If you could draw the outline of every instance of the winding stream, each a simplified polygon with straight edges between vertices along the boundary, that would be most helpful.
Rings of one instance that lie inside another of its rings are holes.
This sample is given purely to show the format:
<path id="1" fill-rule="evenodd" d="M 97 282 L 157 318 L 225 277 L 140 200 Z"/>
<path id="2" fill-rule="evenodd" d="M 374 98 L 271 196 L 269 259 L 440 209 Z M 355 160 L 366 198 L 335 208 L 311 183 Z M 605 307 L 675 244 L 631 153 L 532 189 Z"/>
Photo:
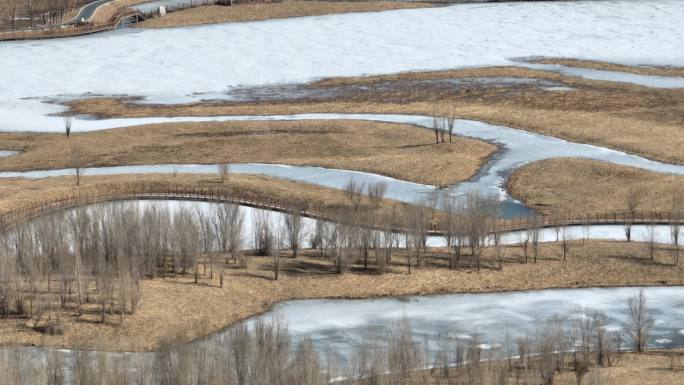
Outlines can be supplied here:
<path id="1" fill-rule="evenodd" d="M 668 164 L 598 146 L 572 142 L 545 135 L 469 120 L 460 120 L 456 123 L 455 134 L 491 142 L 500 146 L 500 150 L 489 159 L 474 177 L 467 181 L 449 187 L 449 192 L 457 197 L 473 192 L 498 197 L 501 202 L 501 216 L 506 217 L 516 217 L 528 215 L 532 212 L 520 202 L 510 197 L 505 190 L 506 181 L 512 172 L 528 163 L 545 159 L 561 157 L 579 157 L 639 168 L 657 172 L 684 175 L 684 165 Z M 365 182 L 383 181 L 388 183 L 388 197 L 406 202 L 419 202 L 425 198 L 427 193 L 435 191 L 435 187 L 408 182 L 368 173 L 315 167 L 250 163 L 231 165 L 231 171 L 238 173 L 250 173 L 282 178 L 336 188 L 341 188 L 352 178 Z M 174 122 L 312 120 L 337 120 L 342 119 L 375 121 L 412 124 L 420 127 L 431 128 L 433 118 L 428 116 L 391 114 L 344 114 L 320 113 L 310 114 L 259 116 L 170 117 L 95 120 L 81 119 L 74 120 L 74 131 L 88 131 L 145 124 Z M 162 164 L 89 168 L 83 169 L 85 175 L 103 175 L 133 173 L 217 173 L 217 165 L 173 164 Z M 0 179 L 17 177 L 36 178 L 74 174 L 72 169 L 17 172 L 0 172 Z"/>

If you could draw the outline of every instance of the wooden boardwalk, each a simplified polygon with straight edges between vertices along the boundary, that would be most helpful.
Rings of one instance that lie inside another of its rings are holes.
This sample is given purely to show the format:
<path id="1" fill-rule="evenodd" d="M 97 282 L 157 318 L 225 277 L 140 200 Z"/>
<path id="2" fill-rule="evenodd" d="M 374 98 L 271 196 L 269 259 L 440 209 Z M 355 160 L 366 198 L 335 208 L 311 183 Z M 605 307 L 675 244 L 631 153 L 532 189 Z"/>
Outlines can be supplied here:
<path id="1" fill-rule="evenodd" d="M 261 193 L 225 186 L 207 187 L 162 183 L 129 183 L 120 185 L 103 187 L 97 185 L 91 188 L 81 188 L 44 202 L 20 206 L 0 215 L 0 232 L 8 230 L 21 223 L 40 216 L 75 207 L 97 203 L 128 200 L 161 200 L 192 201 L 233 204 L 279 212 L 289 212 L 296 211 L 305 217 L 335 222 L 335 214 L 329 208 L 292 198 L 285 200 Z M 684 218 L 665 212 L 605 212 L 603 213 L 570 213 L 562 217 L 541 216 L 510 219 L 498 219 L 493 222 L 489 232 L 498 233 L 567 226 L 606 225 L 623 225 L 629 223 L 637 225 L 666 225 L 674 223 L 684 224 Z M 432 236 L 443 236 L 444 232 L 436 221 L 432 221 L 428 234 Z M 394 228 L 394 232 L 406 232 L 405 228 Z"/>

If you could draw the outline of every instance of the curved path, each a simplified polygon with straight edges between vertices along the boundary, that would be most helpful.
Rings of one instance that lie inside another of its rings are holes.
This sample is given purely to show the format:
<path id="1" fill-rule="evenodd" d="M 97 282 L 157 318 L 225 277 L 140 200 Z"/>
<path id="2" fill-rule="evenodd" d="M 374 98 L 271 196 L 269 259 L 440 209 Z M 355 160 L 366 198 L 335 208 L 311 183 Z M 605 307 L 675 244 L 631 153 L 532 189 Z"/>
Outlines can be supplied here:
<path id="1" fill-rule="evenodd" d="M 108 3 L 115 1 L 116 0 L 97 0 L 82 7 L 77 14 L 70 20 L 61 23 L 56 26 L 62 26 L 66 25 L 75 24 L 81 21 L 81 20 L 90 21 L 99 7 Z"/>
<path id="2" fill-rule="evenodd" d="M 104 192 L 85 189 L 40 203 L 16 207 L 11 211 L 0 216 L 0 232 L 11 230 L 18 224 L 24 223 L 30 219 L 73 208 L 100 203 L 122 201 L 175 201 L 236 204 L 247 207 L 281 213 L 297 210 L 303 217 L 328 221 L 336 221 L 334 214 L 323 207 L 304 202 L 295 202 L 261 194 L 233 189 L 197 187 L 190 185 L 136 183 Z M 545 242 L 557 241 L 562 228 L 566 239 L 584 239 L 588 238 L 618 240 L 624 239 L 623 225 L 628 223 L 634 225 L 633 232 L 635 241 L 647 241 L 647 226 L 653 226 L 657 243 L 670 243 L 670 224 L 682 224 L 682 218 L 673 218 L 667 213 L 634 213 L 594 213 L 556 218 L 545 218 L 500 220 L 489 231 L 503 233 L 502 243 L 515 245 L 526 230 L 541 229 L 540 241 Z M 443 239 L 446 234 L 436 224 L 428 232 L 430 246 L 443 246 Z M 406 233 L 406 228 L 393 228 L 393 232 Z M 384 228 L 378 226 L 373 228 L 380 230 Z"/>

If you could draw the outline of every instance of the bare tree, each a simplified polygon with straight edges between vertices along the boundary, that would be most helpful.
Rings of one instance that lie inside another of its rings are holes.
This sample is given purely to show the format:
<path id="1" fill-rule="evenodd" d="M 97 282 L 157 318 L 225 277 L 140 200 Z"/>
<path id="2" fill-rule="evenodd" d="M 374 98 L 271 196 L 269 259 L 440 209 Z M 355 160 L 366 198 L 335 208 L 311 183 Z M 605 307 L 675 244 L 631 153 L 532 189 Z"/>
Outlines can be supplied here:
<path id="1" fill-rule="evenodd" d="M 670 236 L 673 248 L 673 261 L 675 266 L 678 265 L 680 250 L 680 245 L 681 225 L 684 218 L 684 205 L 682 202 L 682 195 L 675 191 L 672 196 L 672 208 L 670 222 Z"/>
<path id="2" fill-rule="evenodd" d="M 286 212 L 283 216 L 283 220 L 287 235 L 287 239 L 289 247 L 293 253 L 293 257 L 296 258 L 299 249 L 304 236 L 303 222 L 300 209 L 296 209 Z"/>
<path id="3" fill-rule="evenodd" d="M 499 270 L 503 270 L 503 263 L 505 256 L 505 246 L 502 241 L 502 234 L 494 230 L 491 234 L 492 241 L 494 245 L 496 254 L 496 258 L 498 265 Z"/>
<path id="4" fill-rule="evenodd" d="M 454 247 L 457 242 L 457 238 L 456 236 L 458 219 L 457 218 L 457 205 L 456 200 L 447 193 L 445 193 L 442 198 L 441 208 L 443 212 L 443 215 L 441 223 L 441 228 L 447 249 L 447 253 L 449 262 L 449 269 L 453 269 L 454 265 L 453 257 L 454 253 Z"/>
<path id="5" fill-rule="evenodd" d="M 496 214 L 497 203 L 495 198 L 485 197 L 475 194 L 469 194 L 466 206 L 466 217 L 465 231 L 471 251 L 471 255 L 476 258 L 478 272 L 481 266 L 481 257 L 482 249 L 488 236 L 488 233 L 492 227 L 491 223 Z"/>
<path id="6" fill-rule="evenodd" d="M 406 241 L 408 246 L 414 250 L 416 262 L 416 266 L 421 266 L 421 253 L 425 248 L 427 238 L 428 226 L 428 221 L 426 208 L 420 203 L 409 206 L 406 211 L 407 238 Z M 408 271 L 410 275 L 412 263 L 411 258 L 411 253 L 407 253 Z"/>
<path id="7" fill-rule="evenodd" d="M 540 234 L 541 232 L 538 224 L 535 219 L 534 228 L 533 227 L 530 231 L 533 251 L 534 262 L 537 263 L 538 253 L 540 238 Z"/>
<path id="8" fill-rule="evenodd" d="M 630 242 L 631 238 L 632 223 L 635 218 L 637 209 L 640 203 L 644 197 L 646 192 L 645 188 L 639 187 L 634 187 L 628 191 L 625 202 L 627 208 L 627 212 L 631 218 L 626 218 L 624 229 L 627 241 Z"/>
<path id="9" fill-rule="evenodd" d="M 644 350 L 650 339 L 650 333 L 653 323 L 648 306 L 646 295 L 642 288 L 638 292 L 633 294 L 628 300 L 628 313 L 629 317 L 627 329 L 627 333 L 630 337 L 632 341 L 634 351 L 641 352 Z"/>
<path id="10" fill-rule="evenodd" d="M 224 182 L 228 181 L 230 174 L 229 168 L 229 164 L 227 163 L 222 163 L 218 165 L 218 171 L 220 183 L 224 183 Z"/>
<path id="11" fill-rule="evenodd" d="M 447 118 L 447 126 L 449 134 L 449 142 L 452 143 L 453 132 L 456 119 L 456 117 L 453 111 L 452 110 Z"/>
<path id="12" fill-rule="evenodd" d="M 650 258 L 652 261 L 654 260 L 657 243 L 657 229 L 654 223 L 651 223 L 646 226 L 646 241 L 648 246 Z"/>
<path id="13" fill-rule="evenodd" d="M 570 250 L 570 245 L 572 240 L 572 236 L 570 231 L 567 226 L 564 226 L 561 230 L 561 240 L 562 256 L 564 261 L 565 261 Z"/>
<path id="14" fill-rule="evenodd" d="M 285 232 L 287 231 L 289 233 L 290 229 L 285 230 L 286 225 L 284 226 L 267 226 L 265 231 L 270 231 L 272 232 L 271 236 L 266 237 L 271 240 L 272 244 L 269 248 L 271 252 L 274 262 L 274 279 L 278 280 L 280 268 L 280 256 L 282 253 L 285 246 L 285 241 L 291 237 Z M 283 217 L 283 221 L 287 223 L 286 217 Z"/>
<path id="15" fill-rule="evenodd" d="M 16 28 L 15 27 L 17 14 L 19 3 L 20 0 L 6 0 L 6 9 L 7 15 L 10 21 L 12 31 Z"/>
<path id="16" fill-rule="evenodd" d="M 529 231 L 521 231 L 519 234 L 519 241 L 518 243 L 523 253 L 525 263 L 529 262 L 528 261 L 528 257 L 529 251 L 528 246 L 530 241 L 531 235 Z"/>
<path id="17" fill-rule="evenodd" d="M 440 126 L 440 121 L 437 116 L 435 112 L 433 115 L 433 126 L 432 128 L 435 134 L 436 142 L 437 143 L 439 143 L 439 134 L 442 130 Z"/>
<path id="18" fill-rule="evenodd" d="M 214 261 L 213 244 L 215 237 L 213 230 L 214 228 L 210 216 L 202 208 L 198 207 L 196 209 L 196 214 L 201 237 L 202 250 L 204 254 L 205 258 L 209 258 L 210 272 L 210 279 L 213 279 L 213 269 Z M 206 259 L 203 268 L 203 274 L 206 275 Z"/>
<path id="19" fill-rule="evenodd" d="M 385 195 L 387 190 L 387 183 L 383 181 L 372 183 L 368 183 L 367 189 L 368 195 L 373 207 L 377 209 L 380 205 L 380 203 Z"/>
<path id="20" fill-rule="evenodd" d="M 362 196 L 364 189 L 364 184 L 356 181 L 354 178 L 350 178 L 350 179 L 344 187 L 346 193 L 348 198 L 356 209 L 361 204 Z"/>
<path id="21" fill-rule="evenodd" d="M 244 217 L 240 206 L 229 204 L 219 204 L 214 206 L 213 205 L 212 220 L 218 245 L 220 250 L 225 253 L 229 251 L 235 263 L 238 253 L 241 252 Z M 221 287 L 223 287 L 224 270 L 226 262 L 224 255 L 219 264 L 219 282 Z"/>
<path id="22" fill-rule="evenodd" d="M 72 164 L 75 171 L 76 181 L 76 186 L 80 185 L 81 170 L 79 153 L 77 145 L 71 136 L 72 124 L 72 116 L 68 116 L 64 118 L 64 122 L 66 137 L 69 142 L 70 147 Z"/>

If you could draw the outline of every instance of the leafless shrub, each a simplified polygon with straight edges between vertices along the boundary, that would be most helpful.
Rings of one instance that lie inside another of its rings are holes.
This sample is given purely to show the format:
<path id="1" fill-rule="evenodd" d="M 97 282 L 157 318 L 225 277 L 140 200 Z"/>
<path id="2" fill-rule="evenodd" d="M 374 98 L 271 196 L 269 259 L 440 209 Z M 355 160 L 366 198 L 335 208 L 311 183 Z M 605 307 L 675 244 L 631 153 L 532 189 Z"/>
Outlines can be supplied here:
<path id="1" fill-rule="evenodd" d="M 294 208 L 294 210 L 286 212 L 283 217 L 284 226 L 287 232 L 286 236 L 289 247 L 293 254 L 293 257 L 296 258 L 302 241 L 305 235 L 303 222 L 300 210 Z"/>
<path id="2" fill-rule="evenodd" d="M 355 208 L 359 207 L 361 203 L 364 189 L 364 184 L 357 181 L 353 178 L 351 178 L 344 187 L 344 190 L 349 200 Z"/>
<path id="3" fill-rule="evenodd" d="M 380 182 L 372 183 L 368 184 L 367 189 L 368 196 L 374 208 L 378 208 L 387 191 L 387 182 Z"/>
<path id="4" fill-rule="evenodd" d="M 653 261 L 655 257 L 656 248 L 657 244 L 657 229 L 654 223 L 651 223 L 646 226 L 646 231 L 645 235 L 646 241 L 648 247 L 650 258 Z"/>
<path id="5" fill-rule="evenodd" d="M 643 289 L 640 289 L 639 291 L 629 298 L 627 305 L 629 316 L 629 323 L 627 329 L 627 333 L 632 340 L 634 352 L 643 352 L 650 339 L 650 333 L 653 323 L 648 306 L 646 295 Z"/>
<path id="6" fill-rule="evenodd" d="M 645 189 L 641 187 L 636 187 L 629 190 L 625 199 L 626 208 L 630 218 L 627 219 L 624 225 L 624 229 L 627 241 L 630 242 L 632 233 L 632 222 L 635 218 L 637 209 L 644 197 L 646 193 Z"/>

